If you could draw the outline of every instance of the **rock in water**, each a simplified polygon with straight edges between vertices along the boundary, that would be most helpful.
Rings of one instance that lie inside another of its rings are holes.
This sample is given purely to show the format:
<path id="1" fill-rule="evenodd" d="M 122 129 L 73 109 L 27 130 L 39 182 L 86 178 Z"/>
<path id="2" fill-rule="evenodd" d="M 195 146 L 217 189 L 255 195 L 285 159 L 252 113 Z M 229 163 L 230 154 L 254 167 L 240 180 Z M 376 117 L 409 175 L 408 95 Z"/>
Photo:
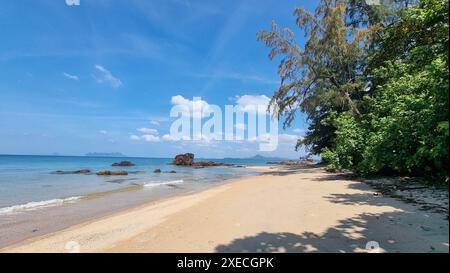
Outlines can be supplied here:
<path id="1" fill-rule="evenodd" d="M 213 167 L 221 166 L 226 167 L 233 167 L 236 165 L 232 164 L 224 163 L 209 161 L 194 162 L 194 154 L 190 153 L 185 153 L 187 154 L 180 154 L 176 156 L 172 163 L 173 165 L 184 166 L 188 166 L 196 168 Z"/>
<path id="2" fill-rule="evenodd" d="M 129 161 L 120 161 L 122 162 L 113 163 L 112 166 L 123 166 L 121 167 L 128 166 L 135 166 L 135 164 Z"/>
<path id="3" fill-rule="evenodd" d="M 52 173 L 55 174 L 87 174 L 91 172 L 89 169 L 79 169 L 81 170 L 71 171 L 63 171 L 59 170 L 55 172 Z"/>
<path id="4" fill-rule="evenodd" d="M 100 176 L 119 176 L 128 175 L 128 172 L 124 171 L 103 171 L 95 173 Z"/>
<path id="5" fill-rule="evenodd" d="M 161 169 L 156 169 L 155 168 L 154 173 L 161 173 Z"/>
<path id="6" fill-rule="evenodd" d="M 81 169 L 74 172 L 76 174 L 84 174 L 92 172 L 88 169 Z"/>
<path id="7" fill-rule="evenodd" d="M 185 153 L 187 154 L 180 154 L 176 156 L 172 163 L 173 165 L 184 166 L 188 166 L 196 168 L 215 167 L 221 166 L 224 167 L 233 167 L 237 165 L 232 164 L 209 161 L 206 161 L 194 162 L 194 154 L 190 153 Z"/>
<path id="8" fill-rule="evenodd" d="M 187 154 L 180 154 L 176 156 L 172 163 L 173 165 L 184 166 L 190 166 L 193 164 L 194 160 L 194 154 L 190 153 L 185 153 Z"/>
<path id="9" fill-rule="evenodd" d="M 203 162 L 205 161 L 200 161 L 202 162 L 195 162 L 191 165 L 196 168 L 213 167 L 220 167 L 218 166 L 225 167 L 233 167 L 237 166 L 233 164 L 224 163 L 209 161 Z"/>

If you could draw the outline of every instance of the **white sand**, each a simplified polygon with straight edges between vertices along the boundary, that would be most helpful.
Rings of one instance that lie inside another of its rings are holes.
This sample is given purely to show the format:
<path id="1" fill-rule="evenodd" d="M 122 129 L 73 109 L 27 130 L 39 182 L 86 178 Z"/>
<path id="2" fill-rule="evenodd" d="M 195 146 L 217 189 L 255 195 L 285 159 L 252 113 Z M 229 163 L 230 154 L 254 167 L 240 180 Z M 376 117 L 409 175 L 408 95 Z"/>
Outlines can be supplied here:
<path id="1" fill-rule="evenodd" d="M 391 198 L 373 196 L 373 190 L 363 183 L 344 180 L 320 169 L 288 170 L 282 171 L 265 167 L 266 175 L 242 179 L 198 193 L 177 197 L 146 205 L 91 222 L 80 224 L 59 232 L 36 238 L 2 249 L 1 252 L 66 252 L 67 243 L 73 241 L 80 245 L 80 252 L 362 252 L 366 252 L 366 243 L 373 241 L 379 243 L 379 252 L 449 252 L 448 222 L 443 215 L 419 210 L 413 206 Z"/>

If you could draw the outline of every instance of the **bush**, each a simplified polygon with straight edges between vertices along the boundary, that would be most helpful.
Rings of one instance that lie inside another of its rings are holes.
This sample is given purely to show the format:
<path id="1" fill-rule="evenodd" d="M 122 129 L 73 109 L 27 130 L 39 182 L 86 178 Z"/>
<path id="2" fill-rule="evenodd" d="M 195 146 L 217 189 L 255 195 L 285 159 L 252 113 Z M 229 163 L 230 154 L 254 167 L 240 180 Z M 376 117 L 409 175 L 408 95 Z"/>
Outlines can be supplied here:
<path id="1" fill-rule="evenodd" d="M 448 110 L 448 79 L 443 77 L 448 74 L 447 64 L 438 58 L 429 65 L 423 67 L 418 71 L 409 65 L 400 62 L 390 63 L 377 72 L 380 78 L 389 75 L 389 80 L 377 89 L 374 95 L 366 98 L 369 111 L 361 117 L 357 119 L 350 113 L 334 115 L 324 122 L 331 122 L 336 128 L 336 145 L 334 149 L 328 149 L 322 153 L 322 158 L 328 165 L 330 170 L 351 169 L 363 174 L 406 174 L 447 175 L 449 135 Z"/>

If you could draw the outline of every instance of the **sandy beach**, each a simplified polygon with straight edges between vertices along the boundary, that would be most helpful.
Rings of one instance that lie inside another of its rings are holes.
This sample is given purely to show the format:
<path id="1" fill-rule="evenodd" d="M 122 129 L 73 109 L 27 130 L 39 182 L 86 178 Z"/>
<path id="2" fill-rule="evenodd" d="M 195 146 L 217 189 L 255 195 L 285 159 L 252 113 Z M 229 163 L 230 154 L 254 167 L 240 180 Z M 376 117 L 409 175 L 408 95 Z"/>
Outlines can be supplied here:
<path id="1" fill-rule="evenodd" d="M 73 226 L 58 232 L 30 239 L 2 249 L 1 252 L 67 252 L 74 249 L 83 252 L 370 252 L 449 252 L 448 218 L 444 214 L 420 209 L 417 205 L 379 194 L 365 183 L 346 179 L 342 176 L 325 172 L 322 168 L 278 169 L 261 167 L 267 172 L 263 175 L 244 178 L 203 191 L 150 203 L 105 217 Z M 380 245 L 375 251 L 366 249 L 367 242 Z"/>

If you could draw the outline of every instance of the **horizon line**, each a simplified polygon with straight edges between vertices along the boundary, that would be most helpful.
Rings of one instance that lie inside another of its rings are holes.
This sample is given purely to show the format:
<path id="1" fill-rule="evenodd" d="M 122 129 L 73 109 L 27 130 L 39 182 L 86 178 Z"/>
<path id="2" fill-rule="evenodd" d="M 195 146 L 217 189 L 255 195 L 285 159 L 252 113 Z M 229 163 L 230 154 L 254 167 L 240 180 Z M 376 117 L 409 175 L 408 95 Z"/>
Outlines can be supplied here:
<path id="1" fill-rule="evenodd" d="M 132 158 L 155 159 L 170 159 L 175 157 L 177 155 L 175 155 L 171 157 L 155 157 L 135 156 L 130 156 L 126 155 L 118 156 L 104 156 L 98 155 L 100 156 L 90 155 L 67 155 L 61 154 L 63 155 L 55 154 L 4 154 L 0 153 L 0 156 L 31 156 L 54 157 L 80 157 L 103 158 Z M 259 155 L 261 154 L 255 154 L 257 155 L 246 157 L 233 157 L 231 156 L 219 158 L 209 157 L 197 157 L 200 159 L 235 159 L 251 159 L 254 157 L 260 156 L 267 159 L 272 159 L 274 158 L 286 160 L 298 160 L 301 158 L 294 158 L 275 156 L 271 157 L 265 156 Z"/>

